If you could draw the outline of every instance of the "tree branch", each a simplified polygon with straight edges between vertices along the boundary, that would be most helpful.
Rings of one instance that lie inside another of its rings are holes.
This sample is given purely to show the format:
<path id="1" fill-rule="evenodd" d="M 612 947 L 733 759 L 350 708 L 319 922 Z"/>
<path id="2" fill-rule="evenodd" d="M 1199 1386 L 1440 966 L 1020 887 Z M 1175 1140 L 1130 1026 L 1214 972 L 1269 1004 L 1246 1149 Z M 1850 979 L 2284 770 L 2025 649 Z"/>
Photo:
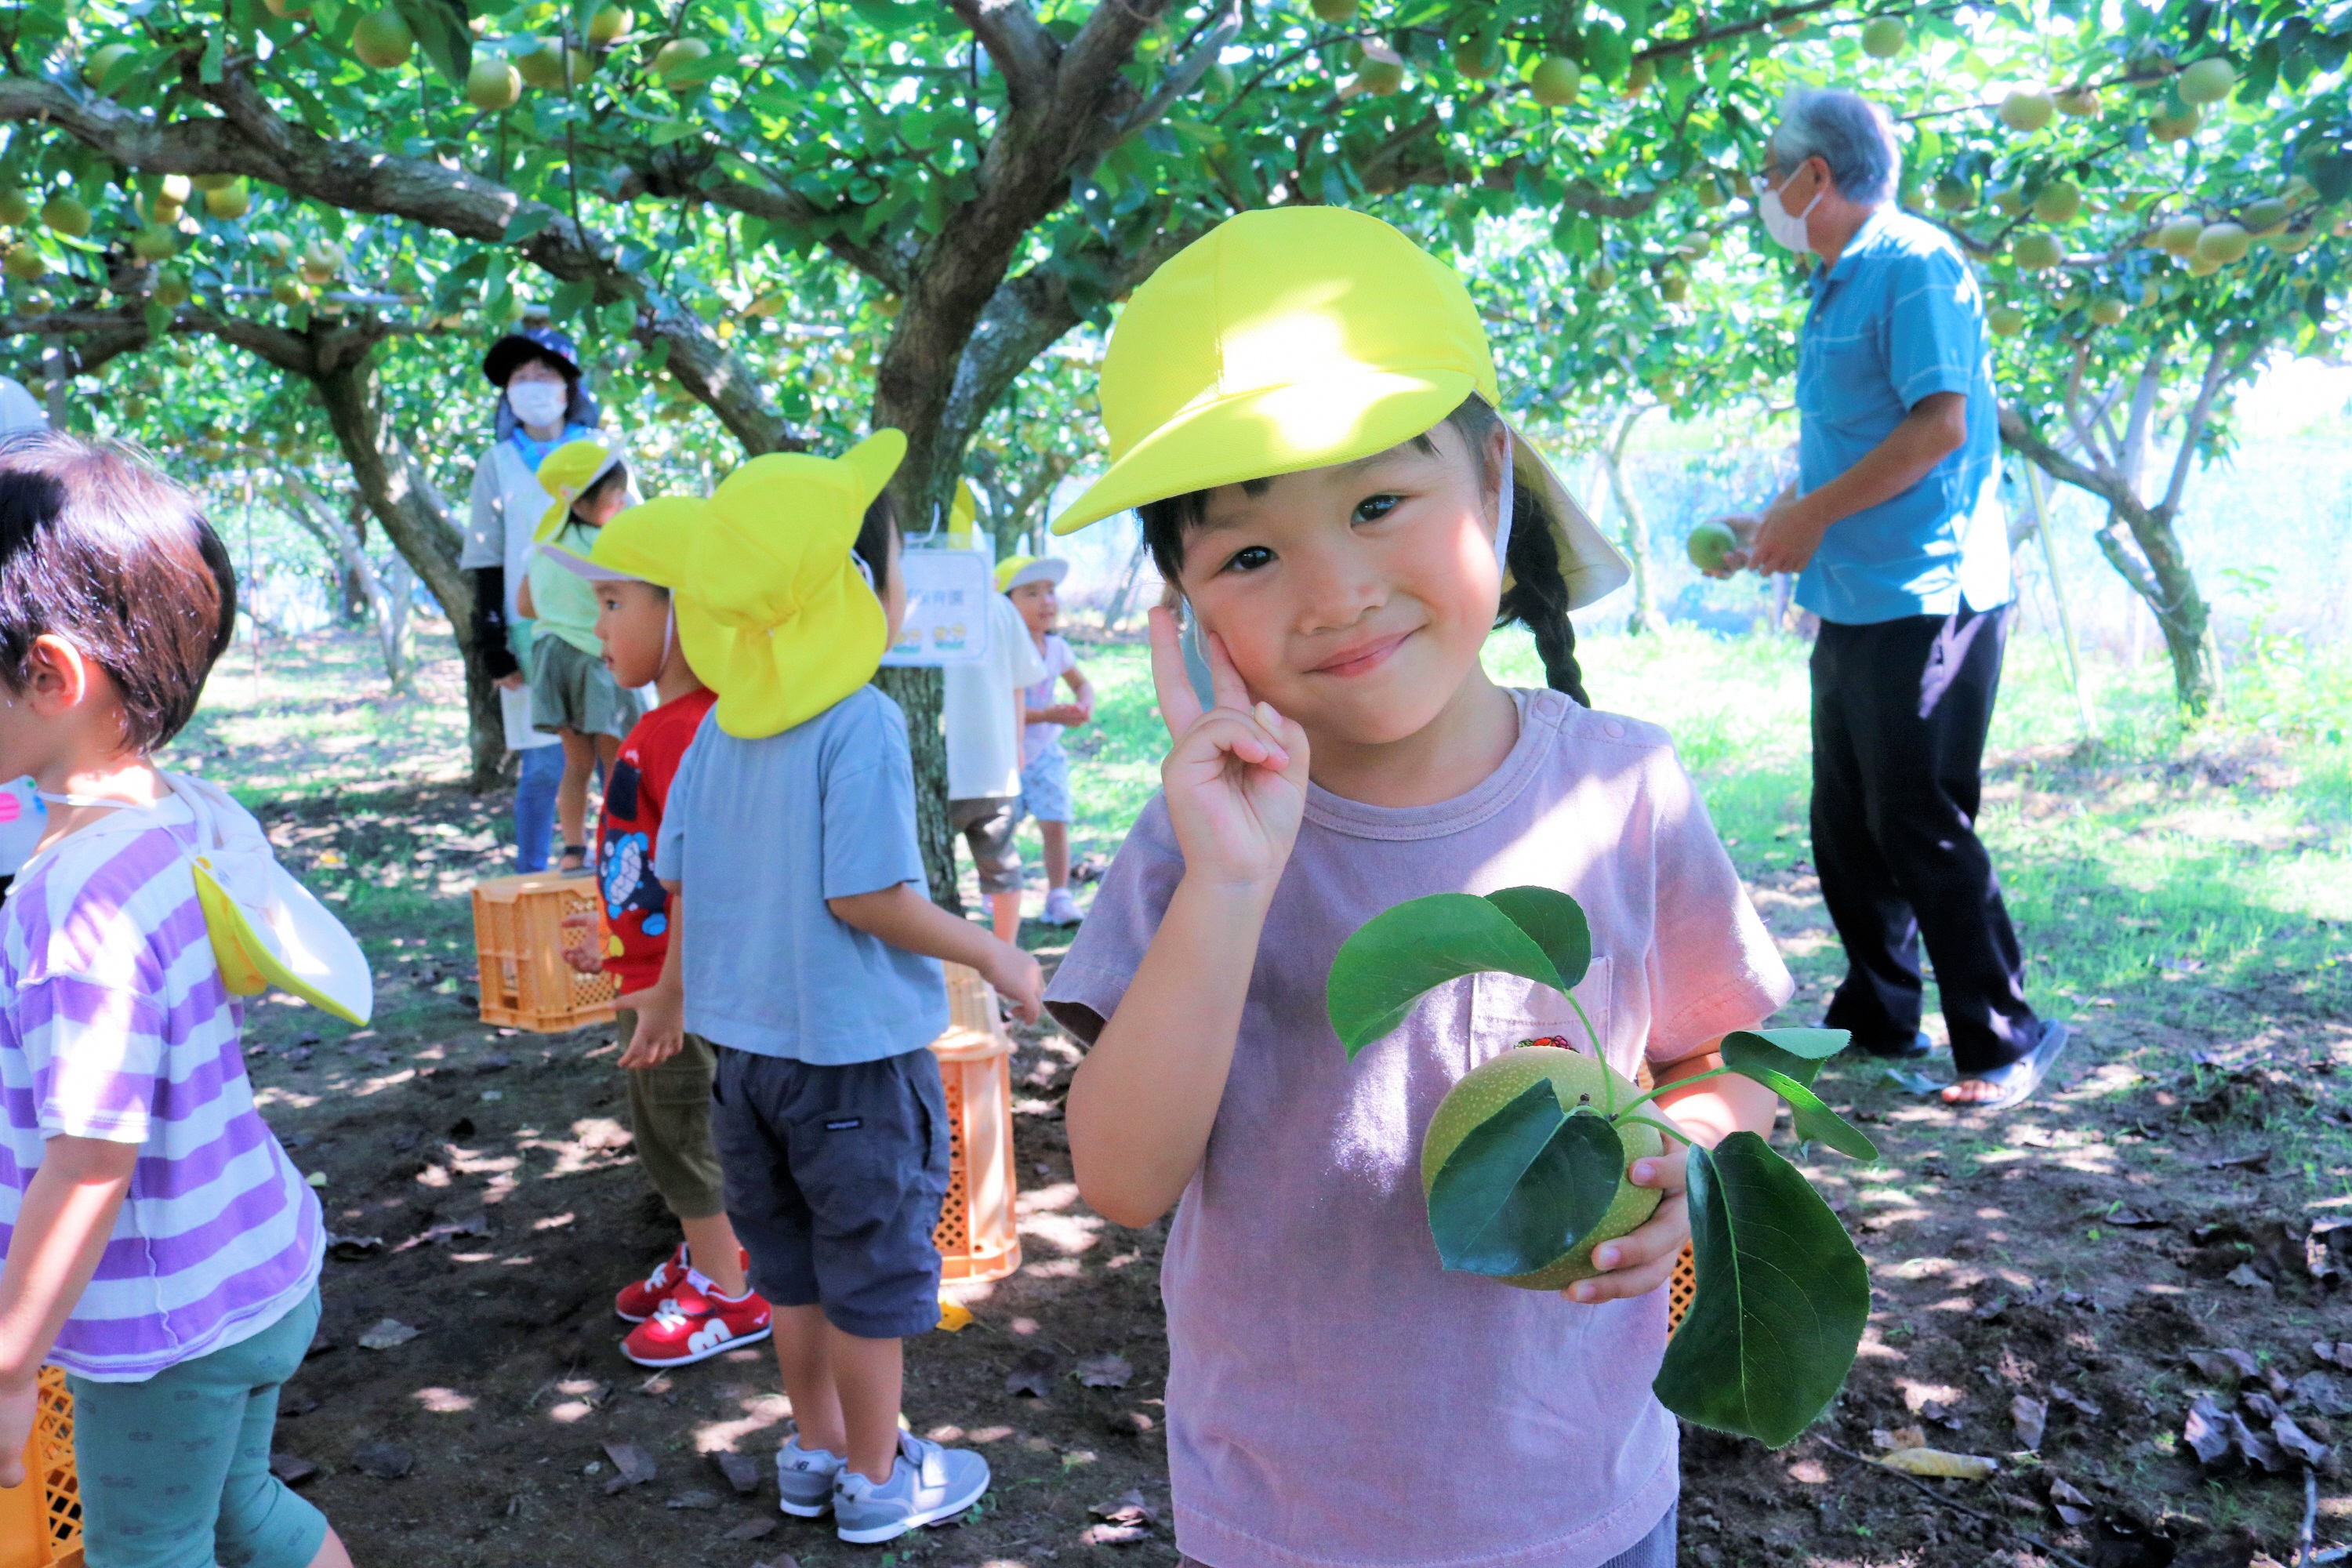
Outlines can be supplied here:
<path id="1" fill-rule="evenodd" d="M 2196 399 L 2184 419 L 2180 438 L 2165 495 L 2158 510 L 2168 519 L 2176 512 L 2183 494 L 2199 438 L 2211 413 L 2212 405 L 2221 389 L 2241 367 L 2230 363 L 2230 352 L 2235 345 L 2233 335 L 2225 332 L 2213 342 Z"/>
<path id="2" fill-rule="evenodd" d="M 2161 391 L 2166 346 L 2159 342 L 2152 344 L 2136 385 L 2122 447 L 2116 466 L 2136 505 L 2139 503 L 2138 486 L 2144 465 L 2150 426 Z"/>
<path id="3" fill-rule="evenodd" d="M 1022 0 L 949 0 L 950 8 L 972 32 L 1004 79 L 1011 108 L 1016 116 L 1025 115 L 1045 105 L 1054 94 L 1061 46 Z"/>

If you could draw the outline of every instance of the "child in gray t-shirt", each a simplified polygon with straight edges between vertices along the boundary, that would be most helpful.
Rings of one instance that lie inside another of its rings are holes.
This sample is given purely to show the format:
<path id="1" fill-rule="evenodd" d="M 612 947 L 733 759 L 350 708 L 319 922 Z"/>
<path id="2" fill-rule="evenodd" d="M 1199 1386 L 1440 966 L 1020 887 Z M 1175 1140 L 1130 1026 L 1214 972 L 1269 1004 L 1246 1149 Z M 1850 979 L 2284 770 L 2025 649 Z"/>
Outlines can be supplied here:
<path id="1" fill-rule="evenodd" d="M 895 702 L 867 683 L 906 607 L 895 518 L 882 489 L 905 447 L 897 431 L 883 431 L 840 460 L 778 454 L 746 464 L 720 488 L 688 553 L 687 587 L 677 595 L 680 637 L 719 694 L 674 780 L 657 844 L 656 871 L 682 900 L 683 1026 L 716 1047 L 711 1131 L 723 1170 L 727 1211 L 750 1258 L 752 1282 L 773 1306 L 774 1345 L 798 1429 L 777 1457 L 782 1510 L 811 1519 L 833 1510 L 843 1541 L 875 1543 L 963 1511 L 988 1489 L 985 1460 L 898 1432 L 903 1339 L 936 1325 L 941 1260 L 931 1240 L 949 1178 L 948 1118 L 938 1066 L 927 1047 L 948 1026 L 940 959 L 973 967 L 1030 1021 L 1039 1015 L 1042 977 L 1034 959 L 931 902 L 915 835 L 914 792 L 905 721 Z"/>

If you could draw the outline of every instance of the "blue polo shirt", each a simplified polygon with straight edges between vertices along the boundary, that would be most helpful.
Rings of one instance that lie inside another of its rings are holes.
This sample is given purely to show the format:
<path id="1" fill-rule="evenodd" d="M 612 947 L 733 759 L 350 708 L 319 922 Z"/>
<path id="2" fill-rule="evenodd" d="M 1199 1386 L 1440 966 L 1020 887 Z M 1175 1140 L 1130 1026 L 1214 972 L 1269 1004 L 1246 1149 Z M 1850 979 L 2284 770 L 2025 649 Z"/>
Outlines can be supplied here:
<path id="1" fill-rule="evenodd" d="M 2006 604 L 2011 595 L 2007 533 L 1992 486 L 1999 454 L 1998 412 L 1983 303 L 1975 276 L 1951 239 L 1934 226 L 1886 204 L 1873 212 L 1832 268 L 1816 272 L 1802 335 L 1795 393 L 1801 416 L 1800 485 L 1807 493 L 1838 478 L 1887 437 L 1919 401 L 1935 393 L 1967 395 L 1967 439 L 1909 489 L 1832 524 L 1797 584 L 1795 600 L 1829 622 L 1864 625 L 1919 615 L 1948 616 L 1963 603 L 1979 611 Z"/>

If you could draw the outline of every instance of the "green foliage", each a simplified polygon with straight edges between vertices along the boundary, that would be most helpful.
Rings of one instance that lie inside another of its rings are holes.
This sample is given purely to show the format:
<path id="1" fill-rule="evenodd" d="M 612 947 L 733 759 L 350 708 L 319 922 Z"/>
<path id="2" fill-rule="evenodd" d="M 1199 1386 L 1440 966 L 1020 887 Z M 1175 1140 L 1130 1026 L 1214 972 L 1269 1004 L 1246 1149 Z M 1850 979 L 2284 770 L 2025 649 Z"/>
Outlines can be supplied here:
<path id="1" fill-rule="evenodd" d="M 1780 1446 L 1790 1440 L 1823 1409 L 1850 1369 L 1869 1305 L 1867 1271 L 1839 1222 L 1800 1173 L 1754 1133 L 1734 1132 L 1711 1152 L 1694 1145 L 1688 1152 L 1688 1189 L 1700 1303 L 1685 1321 L 1656 1384 L 1660 1399 L 1685 1418 Z M 1620 1133 L 1654 1097 L 1569 1111 L 1549 1079 L 1534 1083 L 1474 1124 L 1444 1157 L 1428 1189 L 1431 1229 L 1444 1267 L 1500 1277 L 1530 1275 L 1550 1264 L 1593 1229 L 1617 1198 L 1626 1158 Z M 1405 901 L 1372 918 L 1340 945 L 1327 982 L 1331 1022 L 1349 1055 L 1396 1026 L 1427 989 L 1465 973 L 1495 969 L 1570 990 L 1591 961 L 1590 928 L 1575 900 L 1553 889 L 1522 886 L 1489 895 L 1438 894 Z M 1729 1071 L 1767 1086 L 1790 1104 L 1798 1136 L 1866 1161 L 1878 1157 L 1874 1143 L 1824 1104 L 1809 1085 L 1823 1062 L 1849 1043 L 1843 1030 L 1736 1031 L 1724 1039 L 1725 1067 L 1682 1080 L 1677 1089 Z M 1438 1112 L 1474 1115 L 1485 1109 L 1465 1079 Z"/>
<path id="2" fill-rule="evenodd" d="M 1464 894 L 1437 894 L 1402 903 L 1367 922 L 1342 945 L 1327 979 L 1328 1009 L 1335 1030 L 1349 1056 L 1393 1030 L 1422 994 L 1435 985 L 1477 972 L 1496 971 L 1523 976 L 1566 993 L 1581 980 L 1591 957 L 1590 936 L 1581 910 L 1568 896 L 1546 889 L 1520 888 L 1483 898 Z"/>
<path id="3" fill-rule="evenodd" d="M 1550 1079 L 1538 1079 L 1464 1138 L 1436 1175 L 1427 1197 L 1430 1226 L 1444 1268 L 1498 1277 L 1534 1273 L 1572 1248 L 1606 1215 L 1617 1192 L 1626 1159 L 1620 1137 L 1609 1118 L 1589 1110 L 1564 1110 Z"/>
<path id="4" fill-rule="evenodd" d="M 1754 1132 L 1735 1131 L 1711 1150 L 1692 1147 L 1686 1168 L 1697 1290 L 1671 1342 L 1654 1388 L 1664 1405 L 1687 1421 L 1781 1447 L 1797 1437 L 1834 1397 L 1856 1352 L 1869 1311 L 1868 1268 L 1838 1220 L 1800 1173 Z"/>

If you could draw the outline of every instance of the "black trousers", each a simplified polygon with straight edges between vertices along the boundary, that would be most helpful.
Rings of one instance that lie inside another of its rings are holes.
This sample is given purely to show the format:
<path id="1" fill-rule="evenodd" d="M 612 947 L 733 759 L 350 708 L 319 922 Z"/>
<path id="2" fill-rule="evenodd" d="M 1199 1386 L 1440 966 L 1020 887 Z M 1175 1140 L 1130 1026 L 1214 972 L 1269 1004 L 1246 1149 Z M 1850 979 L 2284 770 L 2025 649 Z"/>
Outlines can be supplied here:
<path id="1" fill-rule="evenodd" d="M 1822 624 L 1811 656 L 1813 773 L 1811 829 L 1824 900 L 1848 955 L 1849 971 L 1828 1008 L 1827 1026 L 1852 1031 L 1860 1045 L 1907 1043 L 1919 1029 L 1922 1009 L 1921 942 L 1933 963 L 1956 1065 L 1961 1073 L 1981 1073 L 2021 1058 L 2035 1045 L 2040 1027 L 2023 996 L 2021 952 L 1987 852 L 1974 830 L 1980 797 L 1980 761 L 1996 696 L 2009 620 L 2008 607 L 1864 625 Z"/>

